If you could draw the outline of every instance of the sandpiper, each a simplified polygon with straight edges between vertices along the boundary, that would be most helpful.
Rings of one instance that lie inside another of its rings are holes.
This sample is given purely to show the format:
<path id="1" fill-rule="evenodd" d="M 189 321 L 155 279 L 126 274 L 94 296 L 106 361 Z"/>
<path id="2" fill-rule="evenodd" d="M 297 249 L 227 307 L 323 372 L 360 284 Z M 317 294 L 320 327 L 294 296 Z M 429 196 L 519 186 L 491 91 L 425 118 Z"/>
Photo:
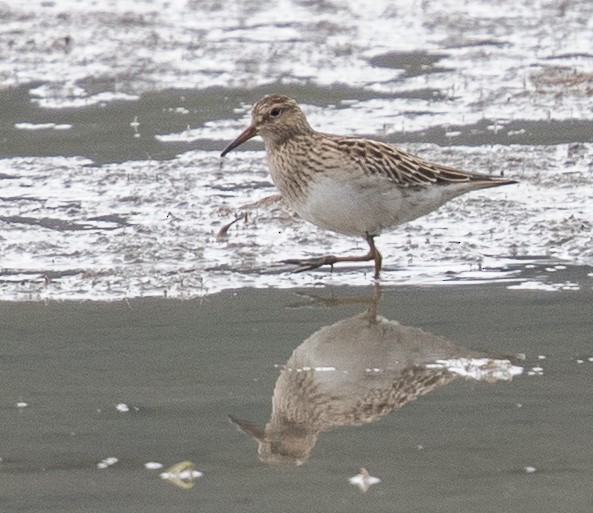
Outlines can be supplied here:
<path id="1" fill-rule="evenodd" d="M 284 95 L 269 95 L 253 105 L 251 125 L 221 152 L 221 157 L 248 140 L 258 135 L 263 138 L 271 177 L 286 201 L 302 218 L 322 228 L 346 235 L 363 237 L 369 245 L 369 251 L 365 255 L 343 256 L 328 255 L 317 258 L 284 260 L 283 262 L 299 266 L 299 272 L 341 262 L 374 261 L 374 278 L 379 279 L 383 259 L 373 240 L 383 231 L 413 220 L 434 211 L 448 201 L 462 194 L 479 189 L 515 183 L 515 180 L 469 173 L 458 169 L 430 162 L 385 143 L 361 138 L 321 133 L 312 128 L 295 100 Z"/>

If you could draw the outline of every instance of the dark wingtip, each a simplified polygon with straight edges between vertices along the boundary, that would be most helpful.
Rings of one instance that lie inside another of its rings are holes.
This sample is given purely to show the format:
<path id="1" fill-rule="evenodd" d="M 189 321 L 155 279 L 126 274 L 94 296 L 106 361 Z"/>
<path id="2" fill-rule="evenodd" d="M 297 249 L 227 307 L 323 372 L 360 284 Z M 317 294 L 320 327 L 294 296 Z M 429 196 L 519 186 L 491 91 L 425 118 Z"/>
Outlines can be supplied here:
<path id="1" fill-rule="evenodd" d="M 481 188 L 495 187 L 499 186 L 515 184 L 519 184 L 519 181 L 514 179 L 510 179 L 495 177 L 488 177 L 487 181 L 482 181 L 483 186 L 482 184 Z"/>

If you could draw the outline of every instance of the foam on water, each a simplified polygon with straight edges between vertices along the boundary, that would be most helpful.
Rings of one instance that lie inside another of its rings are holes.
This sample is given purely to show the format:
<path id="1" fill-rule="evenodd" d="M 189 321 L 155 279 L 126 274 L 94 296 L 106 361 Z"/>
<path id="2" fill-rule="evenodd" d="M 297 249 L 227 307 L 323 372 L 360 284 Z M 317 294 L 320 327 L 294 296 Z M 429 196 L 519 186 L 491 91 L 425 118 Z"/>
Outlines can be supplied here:
<path id="1" fill-rule="evenodd" d="M 288 266 L 278 264 L 282 259 L 328 253 L 364 252 L 364 242 L 319 230 L 295 217 L 285 206 L 277 205 L 250 209 L 247 223 L 239 221 L 222 240 L 216 234 L 244 204 L 276 192 L 265 170 L 262 152 L 236 153 L 222 164 L 217 154 L 196 150 L 171 161 L 139 161 L 93 167 L 88 160 L 61 157 L 41 159 L 12 158 L 0 161 L 0 173 L 9 177 L 3 180 L 2 196 L 5 206 L 0 217 L 0 236 L 3 242 L 3 269 L 0 284 L 0 296 L 6 299 L 77 298 L 108 299 L 148 295 L 192 297 L 239 286 L 274 287 L 310 286 L 318 284 L 363 285 L 371 282 L 371 267 L 364 264 L 338 268 L 332 275 L 325 270 L 294 275 Z M 521 184 L 466 195 L 431 214 L 377 239 L 384 256 L 383 282 L 405 284 L 484 281 L 493 279 L 518 281 L 517 267 L 545 255 L 549 261 L 593 264 L 590 224 L 593 175 L 587 170 L 593 156 L 593 145 L 583 145 L 567 171 L 566 157 L 569 147 L 500 147 L 492 150 L 500 167 L 521 169 L 508 173 L 521 179 Z M 416 149 L 433 160 L 470 163 L 477 168 L 488 168 L 492 155 L 479 148 L 456 148 L 454 159 L 449 150 L 427 145 Z M 547 266 L 542 275 L 566 288 L 562 267 Z M 517 166 L 519 154 L 525 162 L 539 162 L 544 170 Z"/>
<path id="2" fill-rule="evenodd" d="M 593 259 L 591 228 L 593 216 L 592 142 L 540 146 L 530 142 L 524 122 L 590 122 L 593 57 L 590 47 L 593 12 L 589 1 L 506 0 L 494 10 L 490 2 L 447 0 L 439 2 L 323 2 L 310 5 L 295 1 L 241 3 L 132 0 L 89 3 L 81 0 L 38 1 L 2 6 L 0 88 L 30 84 L 30 103 L 43 111 L 45 120 L 31 120 L 26 112 L 10 126 L 19 132 L 78 137 L 77 128 L 56 118 L 60 112 L 130 105 L 147 93 L 186 89 L 204 91 L 218 86 L 222 105 L 234 94 L 245 99 L 232 105 L 233 112 L 184 129 L 189 122 L 154 137 L 161 145 L 208 141 L 221 149 L 247 125 L 253 88 L 273 85 L 278 92 L 305 85 L 331 99 L 300 98 L 312 125 L 322 131 L 376 136 L 391 142 L 397 135 L 440 128 L 452 144 L 469 133 L 502 143 L 473 146 L 404 145 L 428 159 L 474 171 L 504 175 L 519 179 L 521 184 L 464 196 L 432 214 L 381 237 L 378 242 L 385 258 L 384 282 L 404 284 L 471 283 L 496 279 L 529 289 L 535 283 L 552 290 L 574 288 L 574 282 L 555 271 L 537 270 L 527 277 L 517 275 L 528 261 L 592 265 Z M 247 222 L 238 222 L 221 241 L 216 234 L 243 205 L 274 193 L 261 151 L 235 152 L 222 161 L 214 151 L 189 151 L 170 161 L 136 160 L 99 166 L 84 157 L 17 157 L 7 152 L 0 161 L 1 194 L 0 233 L 3 266 L 0 276 L 0 299 L 110 299 L 146 295 L 193 297 L 232 287 L 287 287 L 326 284 L 369 284 L 369 265 L 293 275 L 276 262 L 286 258 L 365 250 L 363 242 L 324 232 L 302 222 L 281 205 L 251 209 Z M 185 119 L 192 110 L 177 102 L 162 111 Z M 148 126 L 132 115 L 126 122 L 136 130 Z"/>
<path id="3" fill-rule="evenodd" d="M 401 102 L 386 99 L 381 103 L 393 113 L 400 112 L 408 130 L 444 123 L 467 123 L 485 116 L 495 119 L 579 119 L 588 118 L 591 110 L 584 91 L 590 83 L 566 80 L 562 96 L 547 78 L 562 73 L 593 72 L 593 57 L 590 52 L 591 4 L 584 0 L 561 5 L 554 1 L 510 1 L 493 10 L 490 2 L 446 0 L 439 2 L 377 1 L 370 6 L 353 0 L 308 6 L 287 0 L 278 3 L 170 2 L 132 0 L 91 4 L 77 0 L 37 1 L 4 7 L 5 28 L 0 35 L 9 57 L 0 62 L 0 84 L 9 85 L 35 81 L 51 81 L 35 93 L 44 106 L 80 105 L 86 96 L 89 102 L 109 101 L 107 92 L 125 100 L 144 91 L 168 88 L 245 87 L 274 82 L 331 85 L 338 83 L 389 94 L 429 87 L 445 93 L 450 101 L 435 103 L 430 99 Z M 436 61 L 419 70 L 402 68 L 383 56 L 423 52 L 436 56 Z M 367 118 L 339 125 L 345 129 L 365 130 L 369 123 L 380 123 L 382 114 L 371 104 L 370 110 L 378 119 Z M 87 90 L 80 84 L 101 80 L 103 91 Z M 18 36 L 24 22 L 28 29 L 23 37 Z M 353 112 L 343 114 L 346 121 L 352 120 Z M 425 110 L 430 116 L 417 115 Z"/>

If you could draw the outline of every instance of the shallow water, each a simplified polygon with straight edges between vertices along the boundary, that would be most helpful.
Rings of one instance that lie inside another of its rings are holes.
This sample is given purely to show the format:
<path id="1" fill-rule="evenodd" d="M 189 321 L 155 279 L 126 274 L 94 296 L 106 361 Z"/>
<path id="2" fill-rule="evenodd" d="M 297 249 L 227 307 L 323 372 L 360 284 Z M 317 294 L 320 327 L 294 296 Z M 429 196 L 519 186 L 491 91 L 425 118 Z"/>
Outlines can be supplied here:
<path id="1" fill-rule="evenodd" d="M 105 4 L 64 0 L 1 6 L 0 125 L 0 239 L 2 246 L 0 297 L 7 299 L 117 299 L 140 296 L 194 297 L 241 286 L 310 286 L 318 283 L 368 285 L 368 265 L 342 271 L 337 279 L 323 271 L 292 276 L 276 261 L 331 252 L 364 251 L 364 242 L 331 234 L 301 222 L 283 207 L 250 208 L 248 221 L 234 225 L 223 240 L 215 235 L 248 204 L 274 193 L 257 140 L 221 160 L 218 152 L 245 127 L 251 102 L 269 92 L 284 92 L 300 100 L 313 126 L 323 131 L 366 135 L 401 145 L 427 158 L 471 170 L 517 178 L 521 184 L 467 195 L 430 215 L 382 236 L 378 243 L 385 256 L 385 284 L 435 283 L 518 278 L 517 267 L 545 262 L 551 265 L 592 265 L 592 118 L 593 58 L 589 43 L 593 10 L 589 1 L 510 2 L 493 12 L 488 2 L 377 2 L 364 10 L 355 2 L 282 2 L 275 7 L 259 1 L 238 3 L 130 1 Z"/>
<path id="2" fill-rule="evenodd" d="M 385 288 L 377 312 L 384 319 L 374 326 L 359 316 L 368 309 L 373 289 L 341 287 L 292 291 L 242 289 L 210 296 L 205 300 L 136 300 L 105 303 L 97 302 L 1 303 L 0 312 L 3 331 L 1 422 L 5 442 L 0 450 L 1 495 L 4 511 L 184 511 L 197 508 L 204 511 L 446 511 L 586 512 L 591 510 L 593 466 L 590 388 L 593 376 L 591 291 L 558 292 L 509 290 L 503 286 L 474 285 L 463 288 Z M 258 443 L 231 424 L 229 416 L 251 422 L 252 429 L 263 429 L 272 416 L 272 396 L 276 388 L 277 403 L 301 414 L 300 423 L 266 431 L 275 457 L 258 459 Z M 188 459 L 203 476 L 195 479 L 191 488 L 182 488 L 158 476 L 165 468 Z M 464 376 L 459 363 L 428 365 L 449 358 L 491 359 L 484 373 Z M 376 418 L 362 398 L 384 393 L 397 389 L 401 408 L 393 410 L 385 397 Z M 364 493 L 347 481 L 362 467 L 382 480 Z M 293 448 L 304 431 L 318 435 L 303 454 Z M 362 401 L 342 414 L 344 392 L 349 402 Z M 353 428 L 352 414 L 368 423 Z M 147 470 L 146 463 L 161 463 L 162 469 Z M 315 403 L 317 415 L 304 414 Z M 98 468 L 109 457 L 118 462 Z M 416 401 L 405 400 L 417 392 Z"/>

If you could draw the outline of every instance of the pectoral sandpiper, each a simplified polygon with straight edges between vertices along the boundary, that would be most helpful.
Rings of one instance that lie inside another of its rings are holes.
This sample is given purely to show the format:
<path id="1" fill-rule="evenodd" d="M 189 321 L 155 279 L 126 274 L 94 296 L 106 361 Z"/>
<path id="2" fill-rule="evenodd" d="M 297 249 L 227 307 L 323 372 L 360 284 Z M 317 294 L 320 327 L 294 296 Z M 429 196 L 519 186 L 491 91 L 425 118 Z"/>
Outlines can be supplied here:
<path id="1" fill-rule="evenodd" d="M 387 144 L 367 139 L 321 133 L 311 128 L 303 112 L 294 100 L 282 95 L 269 95 L 258 101 L 253 107 L 251 125 L 221 152 L 221 157 L 258 134 L 263 138 L 271 177 L 286 201 L 302 218 L 322 228 L 346 235 L 363 237 L 369 245 L 369 251 L 365 255 L 343 256 L 328 255 L 317 258 L 287 260 L 283 262 L 299 266 L 302 271 L 342 262 L 374 261 L 375 278 L 379 278 L 383 259 L 373 239 L 383 231 L 413 220 L 429 213 L 455 197 L 474 190 L 515 183 L 516 181 L 503 178 L 469 173 L 450 167 L 432 163 Z"/>

